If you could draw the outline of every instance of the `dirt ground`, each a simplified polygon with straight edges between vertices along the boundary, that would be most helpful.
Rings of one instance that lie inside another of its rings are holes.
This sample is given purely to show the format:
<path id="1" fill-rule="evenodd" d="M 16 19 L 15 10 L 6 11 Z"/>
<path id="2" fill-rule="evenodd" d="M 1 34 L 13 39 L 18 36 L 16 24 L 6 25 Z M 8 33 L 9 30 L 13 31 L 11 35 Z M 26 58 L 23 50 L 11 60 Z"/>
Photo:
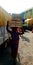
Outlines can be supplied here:
<path id="1" fill-rule="evenodd" d="M 30 31 L 28 31 L 24 33 L 22 37 L 21 36 L 19 42 L 19 46 L 18 53 L 19 51 L 20 61 L 21 65 L 33 65 L 33 33 Z"/>

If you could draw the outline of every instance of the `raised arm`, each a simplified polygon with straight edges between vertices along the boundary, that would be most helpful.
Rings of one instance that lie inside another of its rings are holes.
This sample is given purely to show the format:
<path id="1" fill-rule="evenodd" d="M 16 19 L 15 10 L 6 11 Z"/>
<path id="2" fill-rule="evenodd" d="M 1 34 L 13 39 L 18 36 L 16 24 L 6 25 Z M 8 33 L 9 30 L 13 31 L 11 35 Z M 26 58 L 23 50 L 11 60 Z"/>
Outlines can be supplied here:
<path id="1" fill-rule="evenodd" d="M 7 21 L 7 25 L 6 28 L 9 33 L 13 33 L 12 32 L 9 28 L 9 21 Z"/>

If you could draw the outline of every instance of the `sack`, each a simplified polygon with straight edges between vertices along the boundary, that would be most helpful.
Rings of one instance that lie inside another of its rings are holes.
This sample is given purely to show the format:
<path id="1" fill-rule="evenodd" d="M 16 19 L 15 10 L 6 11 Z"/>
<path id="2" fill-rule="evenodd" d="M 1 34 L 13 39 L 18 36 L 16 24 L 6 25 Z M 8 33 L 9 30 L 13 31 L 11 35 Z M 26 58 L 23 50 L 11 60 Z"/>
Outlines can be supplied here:
<path id="1" fill-rule="evenodd" d="M 20 20 L 15 20 L 17 21 L 13 20 L 15 21 L 11 20 L 13 21 L 9 21 L 9 26 L 12 27 L 22 27 L 22 21 Z"/>

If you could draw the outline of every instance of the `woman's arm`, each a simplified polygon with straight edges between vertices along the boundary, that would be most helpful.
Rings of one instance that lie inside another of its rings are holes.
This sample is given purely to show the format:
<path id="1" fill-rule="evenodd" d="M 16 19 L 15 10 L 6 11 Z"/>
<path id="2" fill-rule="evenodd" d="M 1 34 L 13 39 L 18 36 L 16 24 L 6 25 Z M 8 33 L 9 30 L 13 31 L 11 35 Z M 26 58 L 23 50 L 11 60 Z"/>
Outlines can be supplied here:
<path id="1" fill-rule="evenodd" d="M 7 21 L 7 25 L 6 28 L 9 33 L 12 33 L 12 31 L 8 29 L 9 25 L 9 21 Z"/>

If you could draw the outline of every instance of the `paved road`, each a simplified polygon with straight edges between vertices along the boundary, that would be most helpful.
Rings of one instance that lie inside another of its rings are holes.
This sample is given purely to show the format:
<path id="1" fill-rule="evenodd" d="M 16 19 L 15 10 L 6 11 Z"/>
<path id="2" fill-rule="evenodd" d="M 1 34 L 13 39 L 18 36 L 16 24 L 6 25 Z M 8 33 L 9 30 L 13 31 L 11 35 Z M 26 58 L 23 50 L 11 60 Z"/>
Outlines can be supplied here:
<path id="1" fill-rule="evenodd" d="M 33 33 L 30 31 L 26 32 L 25 33 L 20 39 L 19 44 L 19 51 L 20 57 L 20 61 L 22 65 L 33 65 Z"/>

